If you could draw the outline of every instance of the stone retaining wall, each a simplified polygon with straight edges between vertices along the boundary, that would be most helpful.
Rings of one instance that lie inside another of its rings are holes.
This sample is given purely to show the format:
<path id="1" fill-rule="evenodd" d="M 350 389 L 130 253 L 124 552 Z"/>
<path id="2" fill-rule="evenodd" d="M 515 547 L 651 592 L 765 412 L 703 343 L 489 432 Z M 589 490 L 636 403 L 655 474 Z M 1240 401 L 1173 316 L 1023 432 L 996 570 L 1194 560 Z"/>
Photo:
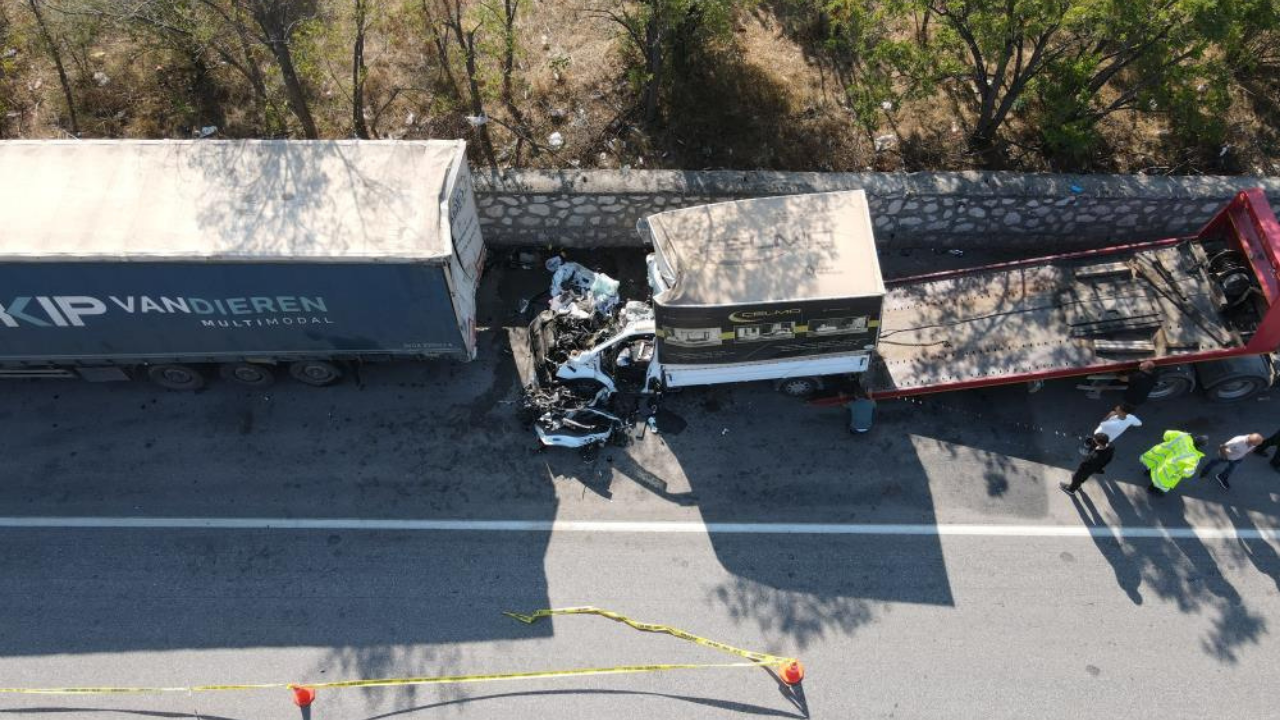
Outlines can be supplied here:
<path id="1" fill-rule="evenodd" d="M 711 171 L 514 171 L 497 173 L 475 172 L 477 197 L 485 240 L 492 246 L 539 244 L 572 247 L 639 246 L 635 222 L 648 214 L 691 205 L 751 197 L 857 189 L 867 190 L 878 242 L 885 248 L 942 248 L 1025 251 L 1085 248 L 1193 233 L 1240 188 L 1264 186 L 1274 207 L 1280 208 L 1280 178 L 1039 175 L 1008 173 L 798 173 Z"/>

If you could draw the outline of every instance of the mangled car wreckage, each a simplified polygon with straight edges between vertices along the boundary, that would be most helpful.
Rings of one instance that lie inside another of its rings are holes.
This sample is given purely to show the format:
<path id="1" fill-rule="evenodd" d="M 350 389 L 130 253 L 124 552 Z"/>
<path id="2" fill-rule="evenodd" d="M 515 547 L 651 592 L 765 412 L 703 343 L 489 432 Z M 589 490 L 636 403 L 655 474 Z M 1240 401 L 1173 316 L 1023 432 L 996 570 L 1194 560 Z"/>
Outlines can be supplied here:
<path id="1" fill-rule="evenodd" d="M 545 445 L 575 445 L 549 426 L 563 427 L 564 412 L 593 408 L 617 419 L 619 429 L 633 413 L 619 412 L 612 405 L 619 396 L 655 398 L 668 390 L 692 386 L 767 380 L 788 395 L 806 398 L 825 386 L 867 370 L 876 338 L 884 289 L 864 192 L 854 191 L 726 202 L 660 213 L 641 221 L 638 229 L 654 249 L 645 262 L 652 300 L 619 302 L 607 294 L 618 287 L 609 277 L 570 267 L 569 274 L 580 276 L 576 283 L 553 282 L 552 308 L 537 315 L 527 334 L 533 376 L 524 401 L 527 413 L 538 416 L 539 437 Z M 655 410 L 655 401 L 638 405 Z M 557 278 L 566 272 L 556 266 Z"/>

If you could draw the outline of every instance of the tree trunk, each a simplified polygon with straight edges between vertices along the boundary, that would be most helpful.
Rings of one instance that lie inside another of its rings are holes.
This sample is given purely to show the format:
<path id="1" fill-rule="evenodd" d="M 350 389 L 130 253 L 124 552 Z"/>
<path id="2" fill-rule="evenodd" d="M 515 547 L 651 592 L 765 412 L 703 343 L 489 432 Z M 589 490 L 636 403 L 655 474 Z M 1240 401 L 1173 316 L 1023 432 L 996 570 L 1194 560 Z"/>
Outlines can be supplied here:
<path id="1" fill-rule="evenodd" d="M 658 112 L 660 81 L 662 69 L 662 44 L 663 40 L 659 9 L 655 1 L 645 29 L 645 45 L 647 78 L 644 93 L 644 117 L 646 122 L 650 124 L 657 120 Z"/>
<path id="2" fill-rule="evenodd" d="M 502 60 L 502 102 L 512 120 L 517 135 L 515 155 L 512 165 L 519 166 L 521 153 L 528 131 L 524 116 L 515 101 L 512 77 L 514 72 L 516 47 L 515 25 L 518 13 L 520 0 L 503 0 L 504 18 L 504 50 Z M 537 153 L 536 144 L 533 148 L 533 155 Z"/>
<path id="3" fill-rule="evenodd" d="M 318 139 L 318 132 L 307 103 L 301 82 L 297 75 L 293 63 L 290 49 L 286 41 L 276 38 L 271 44 L 271 50 L 276 59 L 282 74 L 288 101 L 291 108 L 302 126 L 304 135 L 308 139 Z"/>
<path id="4" fill-rule="evenodd" d="M 72 89 L 65 68 L 60 51 L 51 33 L 46 24 L 42 13 L 39 8 L 37 0 L 28 0 L 30 9 L 34 16 L 43 39 L 54 62 L 68 109 L 71 131 L 73 135 L 79 135 L 78 121 Z"/>
<path id="5" fill-rule="evenodd" d="M 352 63 L 352 121 L 353 131 L 357 138 L 370 139 L 370 134 L 364 116 L 364 84 L 367 73 L 364 58 L 364 50 L 367 14 L 366 0 L 354 0 L 356 34 L 353 46 Z"/>
<path id="6" fill-rule="evenodd" d="M 484 108 L 482 96 L 477 77 L 475 41 L 474 32 L 462 36 L 460 21 L 457 30 L 464 51 L 471 109 L 474 116 L 487 118 Z M 477 131 L 483 153 L 492 169 L 497 170 L 498 166 L 487 123 L 477 125 Z"/>
<path id="7" fill-rule="evenodd" d="M 318 139 L 318 132 L 308 105 L 305 92 L 293 62 L 290 44 L 292 19 L 287 15 L 288 7 L 286 0 L 255 0 L 252 6 L 252 17 L 262 34 L 261 40 L 268 48 L 275 59 L 281 73 L 289 106 L 302 127 L 306 139 Z"/>
<path id="8" fill-rule="evenodd" d="M 502 99 L 508 110 L 518 122 L 522 119 L 521 114 L 514 104 L 514 93 L 512 81 L 515 61 L 516 40 L 514 27 L 517 17 L 519 0 L 504 0 L 504 48 L 502 60 Z"/>

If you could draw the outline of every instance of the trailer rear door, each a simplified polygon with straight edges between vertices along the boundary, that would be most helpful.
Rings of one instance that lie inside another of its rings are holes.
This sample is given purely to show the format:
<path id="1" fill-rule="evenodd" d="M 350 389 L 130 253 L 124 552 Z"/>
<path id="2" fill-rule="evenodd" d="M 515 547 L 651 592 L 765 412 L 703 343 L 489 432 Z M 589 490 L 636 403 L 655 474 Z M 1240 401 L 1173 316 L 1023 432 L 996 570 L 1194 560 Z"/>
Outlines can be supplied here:
<path id="1" fill-rule="evenodd" d="M 441 216 L 446 225 L 441 231 L 452 240 L 453 250 L 447 272 L 457 320 L 470 358 L 476 357 L 476 293 L 484 261 L 484 245 L 481 235 L 469 168 L 466 161 L 464 148 L 460 146 L 456 159 L 450 172 L 444 211 Z"/>

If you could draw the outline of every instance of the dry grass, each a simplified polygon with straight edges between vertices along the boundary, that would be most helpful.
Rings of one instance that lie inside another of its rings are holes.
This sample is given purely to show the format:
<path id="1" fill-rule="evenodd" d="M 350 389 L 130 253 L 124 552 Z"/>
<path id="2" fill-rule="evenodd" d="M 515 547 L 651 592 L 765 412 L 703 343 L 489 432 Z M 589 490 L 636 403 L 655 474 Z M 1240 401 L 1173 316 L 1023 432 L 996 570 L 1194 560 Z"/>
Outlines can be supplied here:
<path id="1" fill-rule="evenodd" d="M 608 0 L 526 0 L 518 25 L 519 49 L 513 87 L 521 123 L 499 101 L 501 79 L 495 52 L 485 56 L 481 74 L 496 152 L 501 165 L 536 167 L 730 168 L 832 171 L 966 169 L 978 162 L 964 150 L 967 115 L 957 100 L 960 87 L 880 113 L 868 132 L 847 107 L 844 80 L 785 12 L 760 4 L 739 16 L 732 37 L 719 46 L 704 48 L 679 69 L 658 124 L 646 128 L 638 119 L 636 89 L 626 80 L 626 49 L 618 27 L 592 10 Z M 201 125 L 218 124 L 223 136 L 263 135 L 264 125 L 285 132 L 291 121 L 274 78 L 271 105 L 264 113 L 255 110 L 241 78 L 224 66 L 211 69 L 214 90 L 198 88 L 184 59 L 117 30 L 99 27 L 71 64 L 84 135 L 114 137 L 185 137 Z M 1053 158 L 1037 146 L 1035 129 L 1013 121 L 1005 131 L 1010 143 L 1005 165 L 1013 169 L 1108 172 L 1280 174 L 1280 87 L 1266 74 L 1234 88 L 1225 148 L 1188 146 L 1159 114 L 1116 114 L 1099 125 L 1101 140 L 1086 158 Z M 373 131 L 381 137 L 474 137 L 462 99 L 444 82 L 416 0 L 382 5 L 369 39 L 367 99 Z M 66 123 L 64 105 L 52 65 L 36 42 L 28 19 L 19 9 L 7 11 L 12 27 L 7 40 L 17 51 L 7 78 L 9 116 L 0 128 L 10 136 L 58 137 Z M 316 122 L 327 137 L 350 136 L 350 20 L 346 4 L 333 0 L 319 34 L 311 38 L 305 62 Z M 551 147 L 551 133 L 559 133 L 564 145 Z M 105 85 L 92 79 L 96 71 L 110 78 Z M 495 49 L 497 38 L 490 34 L 484 47 Z"/>

